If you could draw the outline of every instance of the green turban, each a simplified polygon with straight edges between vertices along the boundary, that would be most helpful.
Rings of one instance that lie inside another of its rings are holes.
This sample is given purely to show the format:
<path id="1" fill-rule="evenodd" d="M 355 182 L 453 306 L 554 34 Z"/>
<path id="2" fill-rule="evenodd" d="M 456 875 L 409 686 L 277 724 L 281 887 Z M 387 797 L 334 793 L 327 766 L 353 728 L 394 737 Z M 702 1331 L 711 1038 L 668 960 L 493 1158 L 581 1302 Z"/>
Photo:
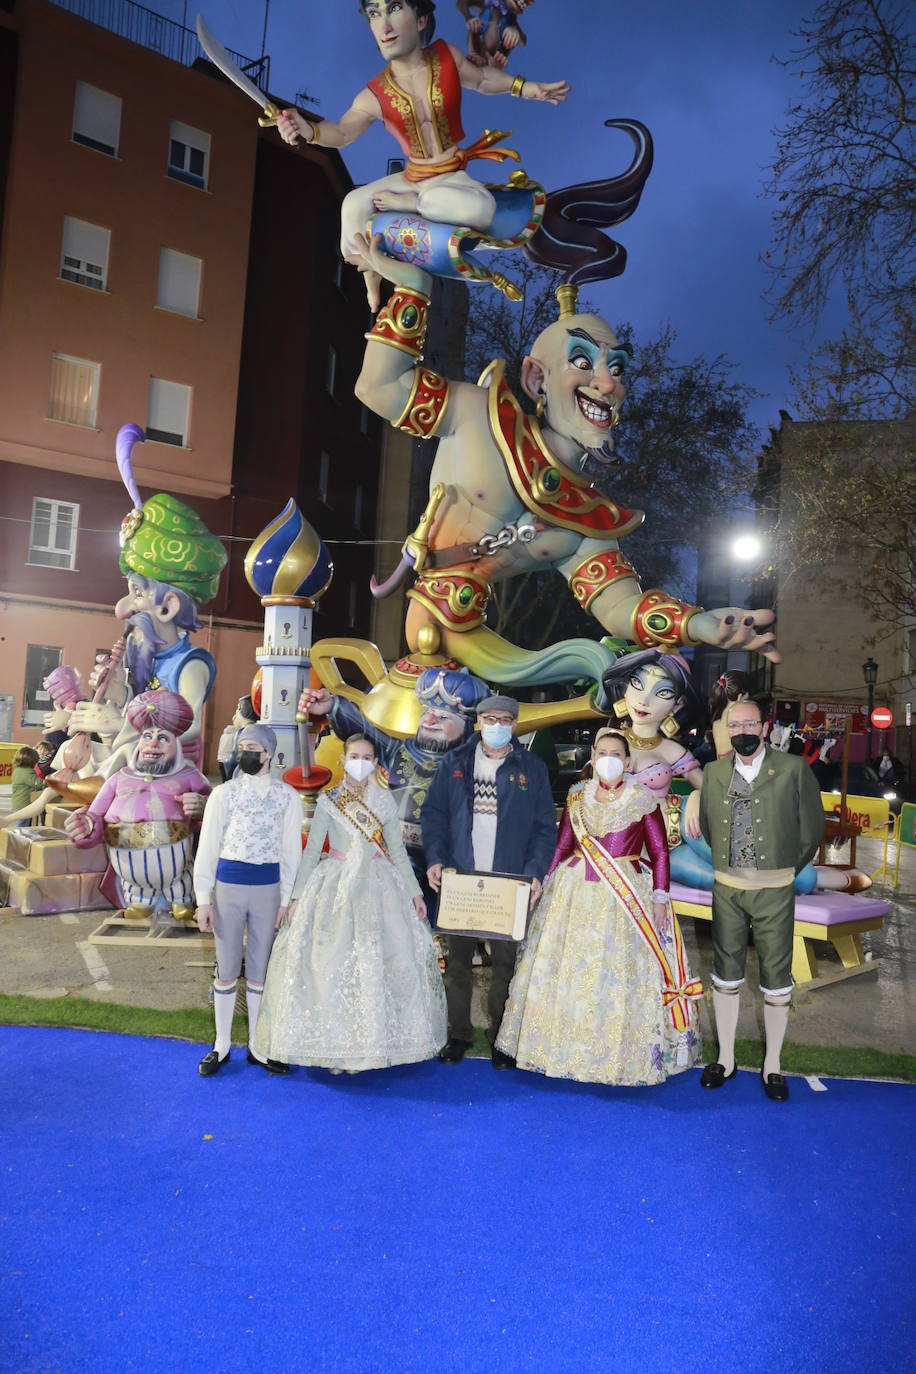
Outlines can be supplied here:
<path id="1" fill-rule="evenodd" d="M 186 593 L 200 606 L 216 595 L 220 574 L 227 561 L 227 553 L 220 540 L 210 534 L 197 513 L 173 496 L 159 493 L 128 514 L 122 523 L 120 534 L 121 551 L 119 565 L 121 572 L 128 576 L 131 572 L 169 584 Z"/>

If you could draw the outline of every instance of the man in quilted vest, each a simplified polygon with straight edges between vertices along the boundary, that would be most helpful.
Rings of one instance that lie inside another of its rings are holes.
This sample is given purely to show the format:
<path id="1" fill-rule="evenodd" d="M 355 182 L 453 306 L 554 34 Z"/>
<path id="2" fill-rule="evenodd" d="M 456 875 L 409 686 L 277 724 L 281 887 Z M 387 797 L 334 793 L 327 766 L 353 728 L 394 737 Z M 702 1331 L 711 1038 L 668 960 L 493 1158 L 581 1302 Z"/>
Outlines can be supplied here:
<path id="1" fill-rule="evenodd" d="M 241 730 L 238 737 L 239 770 L 234 777 L 214 790 L 206 804 L 194 872 L 198 927 L 204 932 L 214 931 L 216 946 L 216 971 L 213 985 L 216 1032 L 214 1046 L 197 1065 L 200 1076 L 212 1076 L 229 1060 L 237 984 L 244 951 L 249 1035 L 248 1062 L 275 1072 L 287 1072 L 286 1066 L 258 1058 L 252 1050 L 267 966 L 276 931 L 287 912 L 301 851 L 302 810 L 297 791 L 270 776 L 270 764 L 277 745 L 275 732 L 263 724 L 253 724 Z"/>

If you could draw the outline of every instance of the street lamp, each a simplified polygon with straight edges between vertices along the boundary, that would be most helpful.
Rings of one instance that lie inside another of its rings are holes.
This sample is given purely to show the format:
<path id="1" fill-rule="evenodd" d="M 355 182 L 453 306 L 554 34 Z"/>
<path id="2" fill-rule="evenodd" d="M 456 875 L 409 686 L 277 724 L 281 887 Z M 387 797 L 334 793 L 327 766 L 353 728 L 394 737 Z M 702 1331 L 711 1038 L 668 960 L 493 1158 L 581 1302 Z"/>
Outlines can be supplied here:
<path id="1" fill-rule="evenodd" d="M 878 673 L 878 663 L 871 656 L 861 665 L 867 689 L 867 712 L 868 716 L 867 739 L 867 762 L 871 763 L 873 752 L 873 728 L 871 718 L 874 705 L 874 690 Z"/>

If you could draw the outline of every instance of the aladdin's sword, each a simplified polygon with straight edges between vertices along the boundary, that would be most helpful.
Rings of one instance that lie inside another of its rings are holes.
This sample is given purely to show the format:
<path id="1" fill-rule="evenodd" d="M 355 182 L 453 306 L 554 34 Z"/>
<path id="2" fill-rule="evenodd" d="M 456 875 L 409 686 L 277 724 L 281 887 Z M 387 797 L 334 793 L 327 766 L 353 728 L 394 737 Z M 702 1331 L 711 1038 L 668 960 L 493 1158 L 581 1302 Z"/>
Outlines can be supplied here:
<path id="1" fill-rule="evenodd" d="M 196 20 L 196 32 L 201 47 L 213 64 L 245 94 L 262 108 L 263 114 L 257 119 L 260 127 L 271 127 L 276 125 L 279 113 L 278 109 L 249 78 L 242 73 L 233 61 L 226 49 L 209 29 L 202 15 L 198 13 Z"/>

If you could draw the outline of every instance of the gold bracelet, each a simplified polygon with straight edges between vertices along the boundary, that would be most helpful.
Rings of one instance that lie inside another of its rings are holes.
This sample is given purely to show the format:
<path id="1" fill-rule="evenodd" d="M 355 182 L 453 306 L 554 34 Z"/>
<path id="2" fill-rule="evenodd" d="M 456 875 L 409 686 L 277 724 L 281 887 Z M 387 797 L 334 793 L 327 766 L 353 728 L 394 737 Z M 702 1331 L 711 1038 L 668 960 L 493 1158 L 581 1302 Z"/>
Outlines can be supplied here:
<path id="1" fill-rule="evenodd" d="M 514 97 L 521 98 L 526 80 L 527 79 L 520 75 L 515 77 L 510 88 L 509 94 Z"/>

